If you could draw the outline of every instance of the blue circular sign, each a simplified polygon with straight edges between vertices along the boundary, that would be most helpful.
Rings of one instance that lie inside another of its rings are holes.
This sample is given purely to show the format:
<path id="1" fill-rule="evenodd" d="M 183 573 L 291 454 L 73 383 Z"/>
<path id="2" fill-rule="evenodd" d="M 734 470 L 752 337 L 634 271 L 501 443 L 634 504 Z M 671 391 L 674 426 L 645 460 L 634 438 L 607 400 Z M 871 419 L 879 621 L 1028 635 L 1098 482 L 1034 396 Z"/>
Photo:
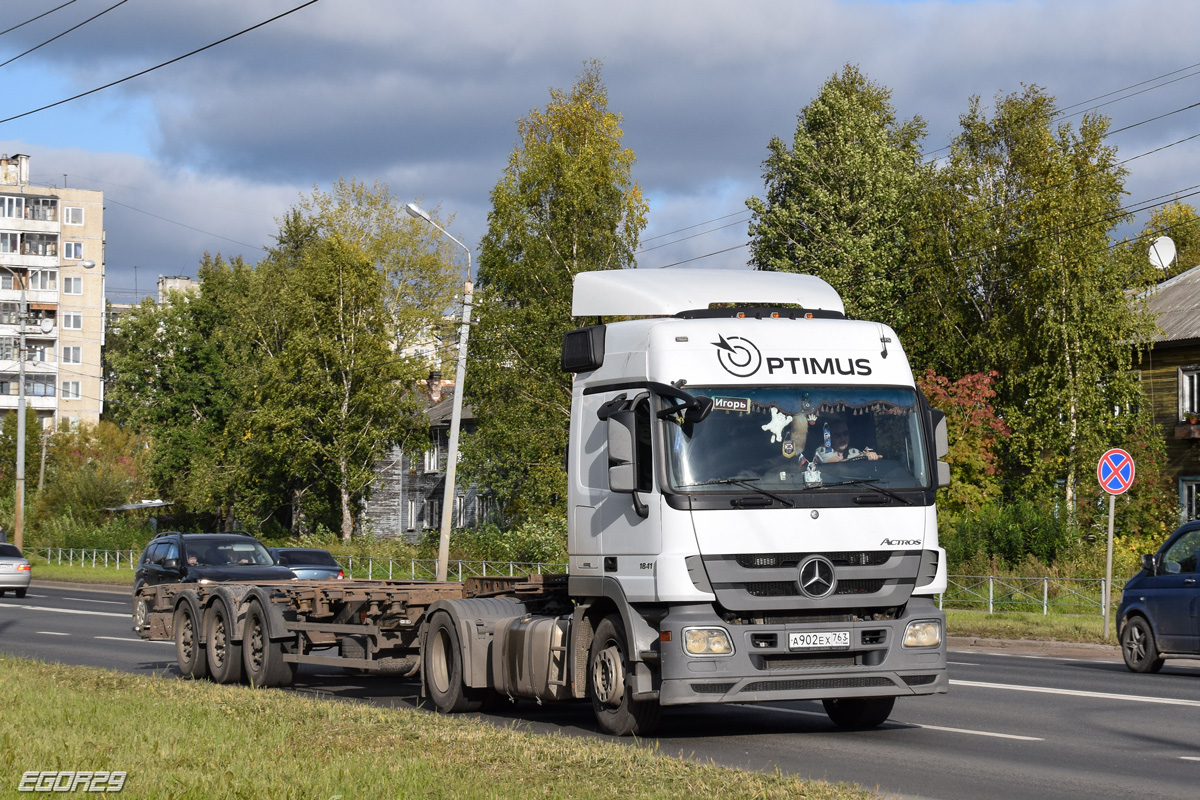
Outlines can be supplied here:
<path id="1" fill-rule="evenodd" d="M 1100 459 L 1097 470 L 1097 477 L 1102 488 L 1107 492 L 1115 495 L 1122 494 L 1128 490 L 1133 483 L 1135 475 L 1135 464 L 1131 456 L 1125 450 L 1114 448 L 1105 452 Z"/>

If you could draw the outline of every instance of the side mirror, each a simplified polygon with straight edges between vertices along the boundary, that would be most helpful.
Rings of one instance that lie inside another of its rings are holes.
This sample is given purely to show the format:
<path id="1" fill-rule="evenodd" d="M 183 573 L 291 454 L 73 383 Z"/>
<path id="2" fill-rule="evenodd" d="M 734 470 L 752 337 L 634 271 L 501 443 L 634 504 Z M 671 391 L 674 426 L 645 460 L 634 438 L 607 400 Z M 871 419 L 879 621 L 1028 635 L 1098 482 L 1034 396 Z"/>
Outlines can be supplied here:
<path id="1" fill-rule="evenodd" d="M 168 558 L 163 561 L 163 568 L 173 570 L 179 568 L 179 558 Z"/>
<path id="2" fill-rule="evenodd" d="M 934 430 L 934 440 L 935 452 L 937 459 L 943 459 L 948 453 L 948 432 L 945 413 L 937 409 L 932 409 L 931 414 Z"/>
<path id="3" fill-rule="evenodd" d="M 951 481 L 951 472 L 950 465 L 943 461 L 936 461 L 937 473 L 937 488 L 944 488 L 950 485 Z"/>
<path id="4" fill-rule="evenodd" d="M 1141 557 L 1141 567 L 1145 570 L 1152 576 L 1157 574 L 1157 566 L 1154 554 L 1143 554 Z"/>
<path id="5" fill-rule="evenodd" d="M 288 566 L 289 564 L 288 557 L 281 555 L 277 557 L 276 564 L 282 566 Z"/>
<path id="6" fill-rule="evenodd" d="M 636 489 L 635 438 L 635 427 L 634 412 L 630 410 L 612 412 L 607 419 L 608 468 L 610 488 L 613 492 L 627 494 L 633 493 Z"/>

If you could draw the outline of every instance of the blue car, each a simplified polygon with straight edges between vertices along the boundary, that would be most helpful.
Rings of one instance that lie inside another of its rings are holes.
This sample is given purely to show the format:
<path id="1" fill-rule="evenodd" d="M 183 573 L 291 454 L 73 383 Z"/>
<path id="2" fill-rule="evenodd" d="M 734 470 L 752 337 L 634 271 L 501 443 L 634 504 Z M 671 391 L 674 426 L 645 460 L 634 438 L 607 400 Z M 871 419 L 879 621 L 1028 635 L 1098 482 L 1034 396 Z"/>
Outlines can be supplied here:
<path id="1" fill-rule="evenodd" d="M 1200 520 L 1193 520 L 1177 529 L 1156 553 L 1142 555 L 1142 570 L 1126 583 L 1117 615 L 1119 638 L 1125 663 L 1130 670 L 1141 673 L 1154 673 L 1161 669 L 1166 656 L 1192 657 L 1200 655 L 1200 530 Z"/>

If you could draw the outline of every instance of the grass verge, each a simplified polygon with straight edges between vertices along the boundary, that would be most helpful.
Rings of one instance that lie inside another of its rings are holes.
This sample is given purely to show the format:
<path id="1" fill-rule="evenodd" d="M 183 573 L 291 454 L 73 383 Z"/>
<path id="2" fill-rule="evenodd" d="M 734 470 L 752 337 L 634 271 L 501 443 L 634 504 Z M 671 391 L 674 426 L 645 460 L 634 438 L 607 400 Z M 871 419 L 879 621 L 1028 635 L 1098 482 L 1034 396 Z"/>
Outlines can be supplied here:
<path id="1" fill-rule="evenodd" d="M 126 568 L 117 569 L 113 567 L 72 565 L 47 562 L 38 556 L 30 556 L 33 580 L 42 580 L 81 583 L 98 583 L 102 584 L 132 586 L 134 577 L 134 570 Z"/>
<path id="2" fill-rule="evenodd" d="M 989 614 L 985 612 L 946 609 L 947 635 L 987 638 L 1038 640 L 1069 642 L 1116 644 L 1115 631 L 1115 621 L 1111 622 L 1109 638 L 1103 636 L 1103 619 L 1098 616 L 1081 616 L 1057 614 L 1044 615 L 1035 613 L 1007 612 L 1000 614 Z"/>
<path id="3" fill-rule="evenodd" d="M 128 772 L 123 796 L 187 798 L 332 798 L 336 797 L 473 798 L 549 797 L 562 798 L 675 798 L 679 797 L 808 798 L 815 800 L 866 800 L 877 796 L 858 788 L 695 763 L 665 756 L 649 747 L 551 735 L 525 733 L 475 720 L 311 698 L 282 692 L 131 675 L 105 670 L 42 663 L 0 655 L 0 696 L 6 697 L 4 717 L 15 724 L 0 736 L 0 794 L 14 793 L 26 770 L 122 770 Z"/>

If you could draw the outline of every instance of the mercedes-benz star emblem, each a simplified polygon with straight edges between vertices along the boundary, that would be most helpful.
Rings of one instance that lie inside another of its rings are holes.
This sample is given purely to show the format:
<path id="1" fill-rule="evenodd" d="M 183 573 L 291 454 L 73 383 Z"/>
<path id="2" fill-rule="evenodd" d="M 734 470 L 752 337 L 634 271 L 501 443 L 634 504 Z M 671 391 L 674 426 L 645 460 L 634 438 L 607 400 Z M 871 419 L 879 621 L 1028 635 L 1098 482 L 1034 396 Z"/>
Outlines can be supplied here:
<path id="1" fill-rule="evenodd" d="M 832 594 L 836 586 L 836 578 L 832 561 L 822 556 L 817 555 L 810 557 L 802 562 L 799 568 L 798 585 L 804 594 L 815 599 L 821 599 Z"/>

